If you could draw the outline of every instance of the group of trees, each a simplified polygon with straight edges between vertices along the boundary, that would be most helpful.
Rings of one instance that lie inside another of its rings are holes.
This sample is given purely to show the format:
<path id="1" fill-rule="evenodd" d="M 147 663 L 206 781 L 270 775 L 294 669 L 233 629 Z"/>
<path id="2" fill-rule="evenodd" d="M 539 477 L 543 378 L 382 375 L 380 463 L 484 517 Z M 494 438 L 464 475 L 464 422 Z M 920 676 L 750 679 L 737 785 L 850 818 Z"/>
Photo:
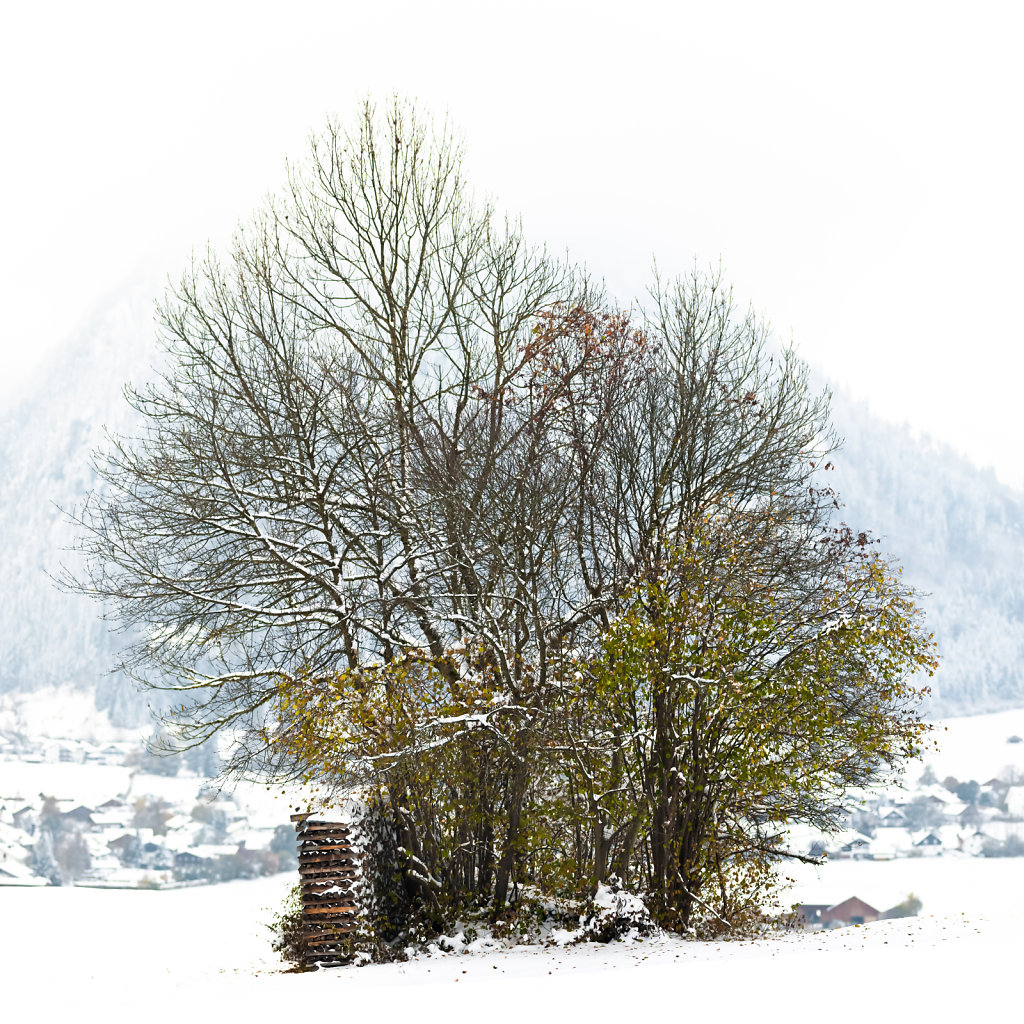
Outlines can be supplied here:
<path id="1" fill-rule="evenodd" d="M 647 313 L 621 313 L 586 275 L 527 245 L 518 227 L 467 193 L 457 141 L 396 100 L 380 115 L 368 104 L 351 133 L 333 122 L 291 173 L 287 190 L 240 233 L 226 259 L 210 253 L 169 292 L 160 312 L 164 375 L 128 394 L 142 425 L 97 456 L 105 490 L 78 512 L 90 570 L 77 584 L 105 600 L 135 637 L 127 666 L 146 684 L 180 690 L 172 721 L 186 747 L 229 729 L 235 739 L 228 770 L 312 783 L 325 801 L 358 784 L 380 792 L 407 859 L 405 876 L 419 905 L 443 919 L 450 908 L 485 904 L 499 915 L 524 882 L 569 896 L 613 875 L 646 892 L 659 921 L 677 928 L 724 927 L 750 911 L 791 821 L 835 828 L 844 791 L 879 779 L 918 751 L 923 735 L 911 674 L 932 668 L 935 656 L 906 585 L 874 552 L 868 537 L 835 521 L 837 498 L 821 480 L 835 446 L 825 395 L 814 395 L 793 351 L 773 348 L 763 323 L 736 308 L 717 274 L 654 280 Z"/>

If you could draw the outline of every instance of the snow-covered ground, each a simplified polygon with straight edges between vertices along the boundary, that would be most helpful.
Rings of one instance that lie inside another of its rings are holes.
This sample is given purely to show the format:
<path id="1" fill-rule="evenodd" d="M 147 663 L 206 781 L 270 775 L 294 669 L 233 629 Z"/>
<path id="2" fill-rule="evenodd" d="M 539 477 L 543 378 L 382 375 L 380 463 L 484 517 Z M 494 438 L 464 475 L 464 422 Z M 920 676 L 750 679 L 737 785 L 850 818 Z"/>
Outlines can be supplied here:
<path id="1" fill-rule="evenodd" d="M 284 877 L 165 892 L 95 890 L 70 888 L 8 889 L 0 892 L 0 970 L 4 1019 L 145 1019 L 151 1021 L 258 1019 L 316 1019 L 404 1021 L 634 1019 L 655 1012 L 725 1021 L 824 1019 L 840 1021 L 974 1018 L 980 1009 L 1001 1007 L 1010 1020 L 1020 1011 L 1019 959 L 1024 863 L 1010 860 L 984 863 L 953 859 L 922 862 L 914 880 L 926 903 L 920 917 L 823 932 L 792 934 L 758 942 L 695 943 L 674 939 L 571 948 L 523 948 L 492 953 L 448 955 L 406 963 L 288 974 L 274 961 L 263 926 L 291 880 Z M 895 893 L 911 880 L 899 873 L 910 862 L 832 864 L 840 891 L 868 892 L 878 871 Z"/>
<path id="2" fill-rule="evenodd" d="M 94 692 L 66 687 L 45 687 L 30 693 L 12 693 L 0 694 L 0 734 L 22 733 L 33 738 L 61 739 L 66 737 L 98 744 L 114 742 L 139 742 L 152 732 L 152 724 L 135 728 L 122 728 L 112 725 L 106 711 L 97 710 Z"/>
<path id="3" fill-rule="evenodd" d="M 922 761 L 930 765 L 939 780 L 951 774 L 961 780 L 975 779 L 984 782 L 1011 766 L 1024 770 L 1024 742 L 1007 742 L 1015 736 L 1024 740 L 1024 708 L 949 719 L 936 723 L 932 736 L 938 744 L 938 751 L 928 751 Z M 920 766 L 912 766 L 908 773 L 912 777 L 920 772 Z"/>
<path id="4" fill-rule="evenodd" d="M 290 873 L 256 880 L 168 891 L 106 890 L 65 887 L 0 887 L 0 1015 L 4 1020 L 124 1019 L 213 1021 L 255 1014 L 260 1019 L 358 1019 L 428 1021 L 630 1020 L 655 1012 L 686 1018 L 713 1014 L 716 1021 L 827 1019 L 831 1022 L 920 1018 L 941 1021 L 975 1018 L 980 1012 L 1017 1019 L 1023 1010 L 1018 965 L 1024 926 L 1024 858 L 982 859 L 947 853 L 940 857 L 910 857 L 891 861 L 839 860 L 818 868 L 794 864 L 786 872 L 797 881 L 784 901 L 831 904 L 856 896 L 882 911 L 913 893 L 924 902 L 920 916 L 822 932 L 793 933 L 757 942 L 692 943 L 671 937 L 629 944 L 451 954 L 408 963 L 288 974 L 270 949 L 268 923 L 294 878 Z M 1008 737 L 1024 734 L 1024 710 L 952 720 L 938 731 L 942 749 L 926 758 L 936 775 L 984 780 L 1011 765 L 1024 765 L 1024 744 L 1008 744 Z M 128 769 L 102 765 L 22 764 L 0 763 L 5 788 L 29 793 L 62 790 L 74 779 L 75 794 L 123 792 L 131 777 Z M 253 786 L 248 795 L 270 821 L 287 821 L 288 797 Z M 145 789 L 155 786 L 196 786 L 196 779 L 144 779 Z"/>

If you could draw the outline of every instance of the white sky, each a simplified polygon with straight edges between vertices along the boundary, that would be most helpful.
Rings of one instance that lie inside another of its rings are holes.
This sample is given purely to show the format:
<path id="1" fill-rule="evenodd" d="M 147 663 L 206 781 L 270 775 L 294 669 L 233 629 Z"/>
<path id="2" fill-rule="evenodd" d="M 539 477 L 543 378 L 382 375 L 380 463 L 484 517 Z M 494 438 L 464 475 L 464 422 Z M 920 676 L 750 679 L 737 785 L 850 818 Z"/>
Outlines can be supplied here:
<path id="1" fill-rule="evenodd" d="M 1024 481 L 1018 414 L 1024 335 L 1017 307 L 1024 268 L 1022 5 L 979 4 L 606 3 L 351 3 L 9 4 L 0 33 L 0 228 L 0 403 L 11 403 L 30 367 L 140 268 L 176 274 L 194 247 L 223 240 L 266 192 L 282 184 L 285 155 L 301 155 L 305 138 L 329 110 L 350 117 L 362 96 L 400 92 L 459 125 L 466 136 L 471 182 L 523 217 L 529 236 L 586 263 L 623 295 L 644 288 L 654 254 L 665 272 L 722 259 L 728 278 L 800 351 L 878 413 L 946 440 L 1017 487 Z"/>

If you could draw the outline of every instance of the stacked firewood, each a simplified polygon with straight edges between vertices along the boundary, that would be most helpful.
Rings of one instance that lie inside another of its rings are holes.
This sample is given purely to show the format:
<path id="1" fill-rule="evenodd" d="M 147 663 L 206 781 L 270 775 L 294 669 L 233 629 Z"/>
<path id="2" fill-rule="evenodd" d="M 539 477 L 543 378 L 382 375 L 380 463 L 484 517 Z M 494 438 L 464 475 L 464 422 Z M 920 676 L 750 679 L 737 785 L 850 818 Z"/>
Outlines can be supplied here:
<path id="1" fill-rule="evenodd" d="M 307 814 L 293 814 L 290 819 L 296 824 L 302 906 L 302 938 L 307 964 L 330 965 L 344 963 L 351 959 L 352 940 L 357 928 L 358 905 L 357 892 L 360 875 L 360 857 L 352 842 L 353 838 L 350 826 L 342 823 L 314 820 Z"/>

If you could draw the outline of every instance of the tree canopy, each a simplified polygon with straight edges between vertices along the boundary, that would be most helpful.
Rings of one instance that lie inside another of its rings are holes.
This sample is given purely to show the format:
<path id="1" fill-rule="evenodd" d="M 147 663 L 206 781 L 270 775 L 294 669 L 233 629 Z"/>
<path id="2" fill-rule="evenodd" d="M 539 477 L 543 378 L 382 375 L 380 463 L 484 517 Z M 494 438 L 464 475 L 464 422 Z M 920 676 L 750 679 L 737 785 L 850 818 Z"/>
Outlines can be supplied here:
<path id="1" fill-rule="evenodd" d="M 784 826 L 797 820 L 833 828 L 845 790 L 880 779 L 916 753 L 922 732 L 911 675 L 935 662 L 908 587 L 872 551 L 869 537 L 835 522 L 838 500 L 821 478 L 835 447 L 826 395 L 815 395 L 793 350 L 773 347 L 764 323 L 739 310 L 717 273 L 654 280 L 647 312 L 623 312 L 582 272 L 528 246 L 518 226 L 468 194 L 456 138 L 397 100 L 381 111 L 367 104 L 351 131 L 332 121 L 290 175 L 287 189 L 243 229 L 225 259 L 209 253 L 169 291 L 158 315 L 166 372 L 128 395 L 143 423 L 137 436 L 114 438 L 96 462 L 107 488 L 78 513 L 90 568 L 80 587 L 113 602 L 119 621 L 140 637 L 128 657 L 142 683 L 181 691 L 173 722 L 186 746 L 229 728 L 235 742 L 228 770 L 317 783 L 326 800 L 356 783 L 379 789 L 401 839 L 410 887 L 432 913 L 473 903 L 501 911 L 520 882 L 562 893 L 583 893 L 612 873 L 646 890 L 667 925 L 736 919 L 762 890 L 765 865 L 785 851 Z"/>

